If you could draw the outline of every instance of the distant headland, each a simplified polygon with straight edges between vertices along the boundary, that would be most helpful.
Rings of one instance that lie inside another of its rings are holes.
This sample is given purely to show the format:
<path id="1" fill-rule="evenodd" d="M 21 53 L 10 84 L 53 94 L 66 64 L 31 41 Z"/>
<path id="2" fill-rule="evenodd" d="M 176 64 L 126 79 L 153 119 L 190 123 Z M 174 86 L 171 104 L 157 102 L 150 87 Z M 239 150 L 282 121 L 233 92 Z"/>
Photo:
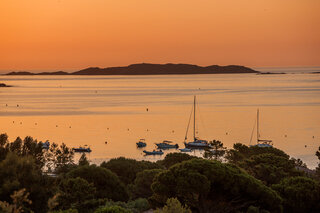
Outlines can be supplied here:
<path id="1" fill-rule="evenodd" d="M 192 74 L 226 74 L 249 73 L 261 73 L 250 68 L 243 66 L 234 65 L 222 66 L 217 65 L 205 66 L 201 66 L 189 64 L 170 64 L 172 63 L 164 64 L 159 64 L 142 63 L 138 64 L 133 64 L 128 66 L 118 67 L 110 67 L 106 68 L 92 67 L 69 73 L 64 71 L 50 72 L 33 73 L 29 72 L 10 72 L 5 75 L 169 75 Z"/>
<path id="2" fill-rule="evenodd" d="M 0 87 L 12 87 L 9 85 L 7 85 L 3 83 L 0 83 Z"/>

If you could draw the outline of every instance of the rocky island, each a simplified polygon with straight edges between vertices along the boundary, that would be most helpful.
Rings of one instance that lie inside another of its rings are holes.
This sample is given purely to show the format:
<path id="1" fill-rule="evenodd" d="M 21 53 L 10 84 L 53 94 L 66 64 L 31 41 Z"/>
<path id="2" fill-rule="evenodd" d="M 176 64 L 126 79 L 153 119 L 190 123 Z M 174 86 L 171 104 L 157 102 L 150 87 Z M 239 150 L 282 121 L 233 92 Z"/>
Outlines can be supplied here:
<path id="1" fill-rule="evenodd" d="M 138 64 L 133 64 L 128 66 L 116 67 L 101 68 L 97 67 L 92 67 L 70 73 L 62 71 L 54 72 L 30 73 L 32 72 L 11 72 L 6 75 L 169 75 L 192 74 L 227 74 L 250 73 L 259 73 L 259 72 L 247 67 L 243 66 L 235 65 L 221 66 L 217 65 L 205 66 L 201 66 L 189 64 L 170 64 L 172 63 L 164 64 L 157 64 L 142 63 Z"/>
<path id="2" fill-rule="evenodd" d="M 12 87 L 3 83 L 0 83 L 0 87 Z"/>
<path id="3" fill-rule="evenodd" d="M 20 71 L 18 72 L 12 72 L 5 74 L 8 75 L 69 75 L 70 73 L 62 71 L 52 72 L 47 72 L 35 73 L 24 71 Z"/>

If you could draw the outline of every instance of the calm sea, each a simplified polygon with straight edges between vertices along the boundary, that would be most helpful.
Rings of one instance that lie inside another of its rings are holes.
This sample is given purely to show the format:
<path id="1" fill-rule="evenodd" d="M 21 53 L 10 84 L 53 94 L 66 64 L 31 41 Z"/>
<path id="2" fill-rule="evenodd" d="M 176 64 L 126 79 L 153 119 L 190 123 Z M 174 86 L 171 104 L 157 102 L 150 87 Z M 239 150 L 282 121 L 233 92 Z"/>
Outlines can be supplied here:
<path id="1" fill-rule="evenodd" d="M 208 140 L 220 140 L 230 149 L 234 143 L 239 142 L 249 145 L 256 117 L 257 108 L 260 108 L 260 138 L 273 140 L 275 147 L 283 150 L 293 157 L 302 159 L 310 168 L 314 168 L 318 162 L 315 153 L 320 144 L 320 74 L 311 74 L 298 67 L 294 74 L 273 75 L 239 74 L 152 76 L 0 76 L 0 82 L 14 86 L 7 88 L 0 88 L 0 132 L 8 134 L 11 141 L 18 136 L 23 137 L 29 135 L 39 140 L 66 144 L 71 147 L 87 145 L 93 150 L 89 157 L 93 163 L 98 163 L 111 158 L 123 156 L 140 160 L 157 160 L 163 158 L 166 153 L 179 150 L 166 151 L 162 157 L 144 156 L 141 149 L 137 149 L 135 143 L 141 138 L 145 138 L 147 142 L 146 150 L 153 150 L 157 141 L 172 140 L 184 149 L 183 143 L 193 103 L 193 95 L 197 96 L 196 132 L 199 137 Z M 251 144 L 255 143 L 256 139 L 255 133 Z M 201 155 L 201 151 L 190 154 Z M 188 138 L 193 138 L 189 133 Z"/>

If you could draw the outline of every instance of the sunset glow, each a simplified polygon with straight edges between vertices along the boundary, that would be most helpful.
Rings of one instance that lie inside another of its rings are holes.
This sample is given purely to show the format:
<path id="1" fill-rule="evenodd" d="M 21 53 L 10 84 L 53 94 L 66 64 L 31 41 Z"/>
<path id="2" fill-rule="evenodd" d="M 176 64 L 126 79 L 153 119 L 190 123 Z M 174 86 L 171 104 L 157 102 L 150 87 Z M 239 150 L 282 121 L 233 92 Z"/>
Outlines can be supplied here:
<path id="1" fill-rule="evenodd" d="M 34 71 L 53 70 L 75 70 L 91 66 L 105 67 L 127 65 L 133 63 L 147 62 L 154 63 L 187 63 L 203 65 L 218 64 L 222 65 L 237 64 L 253 67 L 274 66 L 320 66 L 320 0 L 314 0 L 235 0 L 160 0 L 30 0 L 0 0 L 0 72 L 4 73 L 10 70 L 30 70 Z"/>

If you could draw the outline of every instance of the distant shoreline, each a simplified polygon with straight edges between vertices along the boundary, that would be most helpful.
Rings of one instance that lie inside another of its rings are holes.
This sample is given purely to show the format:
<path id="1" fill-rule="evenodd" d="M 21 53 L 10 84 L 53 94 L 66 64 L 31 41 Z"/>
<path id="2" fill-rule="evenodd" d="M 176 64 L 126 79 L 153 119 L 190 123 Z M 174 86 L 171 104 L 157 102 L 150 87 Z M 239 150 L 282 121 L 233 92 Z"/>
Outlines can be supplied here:
<path id="1" fill-rule="evenodd" d="M 216 65 L 206 66 L 205 67 L 196 65 L 188 64 L 152 64 L 143 63 L 139 64 L 133 64 L 128 66 L 118 67 L 110 67 L 106 68 L 92 67 L 73 72 L 58 71 L 54 72 L 47 72 L 35 73 L 23 71 L 17 72 L 11 72 L 4 75 L 175 75 L 198 74 L 229 74 L 252 73 L 260 73 L 260 72 L 244 66 L 235 65 L 221 66 Z"/>
<path id="2" fill-rule="evenodd" d="M 0 83 L 0 87 L 12 87 L 12 86 L 4 84 L 5 83 Z"/>
<path id="3" fill-rule="evenodd" d="M 278 75 L 279 74 L 287 74 L 284 72 L 277 73 L 275 72 L 261 72 L 256 74 L 265 75 L 269 75 L 272 74 L 270 75 L 274 74 Z"/>

